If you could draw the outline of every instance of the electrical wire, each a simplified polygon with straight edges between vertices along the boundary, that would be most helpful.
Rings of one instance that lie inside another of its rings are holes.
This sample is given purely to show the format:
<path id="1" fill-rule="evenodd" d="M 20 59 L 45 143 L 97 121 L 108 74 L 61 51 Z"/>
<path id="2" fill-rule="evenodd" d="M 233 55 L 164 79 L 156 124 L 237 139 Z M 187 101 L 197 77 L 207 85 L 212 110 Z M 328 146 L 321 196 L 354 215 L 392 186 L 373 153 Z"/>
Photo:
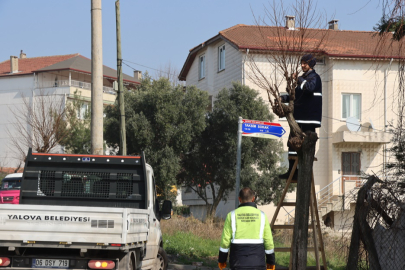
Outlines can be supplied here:
<path id="1" fill-rule="evenodd" d="M 127 66 L 133 69 L 134 70 L 138 70 L 134 68 L 123 62 L 126 62 L 140 66 L 150 69 L 160 72 L 165 73 L 171 76 L 176 76 L 177 78 L 177 74 L 172 73 L 161 70 L 163 69 L 158 69 L 150 67 L 137 63 L 133 62 L 128 60 L 122 59 L 123 63 Z"/>

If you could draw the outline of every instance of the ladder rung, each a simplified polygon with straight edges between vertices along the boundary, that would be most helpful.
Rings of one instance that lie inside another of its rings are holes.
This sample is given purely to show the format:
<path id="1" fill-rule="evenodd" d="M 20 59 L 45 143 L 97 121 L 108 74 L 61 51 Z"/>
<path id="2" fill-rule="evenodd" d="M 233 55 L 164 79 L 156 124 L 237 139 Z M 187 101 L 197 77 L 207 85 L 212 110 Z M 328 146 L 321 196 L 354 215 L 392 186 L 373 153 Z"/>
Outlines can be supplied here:
<path id="1" fill-rule="evenodd" d="M 313 247 L 309 247 L 308 246 L 307 251 L 313 251 L 311 252 L 315 251 L 315 248 Z M 318 250 L 321 251 L 322 251 L 321 247 L 318 247 Z"/>
<path id="2" fill-rule="evenodd" d="M 296 206 L 296 202 L 282 202 L 281 206 Z"/>
<path id="3" fill-rule="evenodd" d="M 277 248 L 274 248 L 275 252 L 291 252 L 291 248 L 289 247 L 281 247 Z"/>

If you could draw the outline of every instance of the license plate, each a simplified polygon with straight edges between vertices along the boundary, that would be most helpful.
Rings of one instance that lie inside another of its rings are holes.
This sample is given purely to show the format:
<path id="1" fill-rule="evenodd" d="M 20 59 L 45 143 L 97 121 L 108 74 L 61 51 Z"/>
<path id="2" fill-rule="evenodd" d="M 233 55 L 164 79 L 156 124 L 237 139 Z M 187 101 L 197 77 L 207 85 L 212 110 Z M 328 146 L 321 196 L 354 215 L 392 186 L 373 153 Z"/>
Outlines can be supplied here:
<path id="1" fill-rule="evenodd" d="M 69 268 L 69 260 L 57 259 L 33 259 L 32 262 L 32 267 L 35 268 L 60 268 L 64 269 Z"/>

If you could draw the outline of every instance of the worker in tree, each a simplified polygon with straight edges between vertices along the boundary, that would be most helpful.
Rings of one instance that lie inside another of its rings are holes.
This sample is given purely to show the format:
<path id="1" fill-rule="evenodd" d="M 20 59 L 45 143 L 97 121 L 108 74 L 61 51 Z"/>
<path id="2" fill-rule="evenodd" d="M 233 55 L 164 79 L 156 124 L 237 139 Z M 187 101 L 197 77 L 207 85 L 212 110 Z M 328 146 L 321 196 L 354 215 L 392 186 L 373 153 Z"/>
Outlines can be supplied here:
<path id="1" fill-rule="evenodd" d="M 297 77 L 297 73 L 293 73 L 293 77 L 297 82 L 297 86 L 295 90 L 294 111 L 293 116 L 303 132 L 308 131 L 315 132 L 315 128 L 321 127 L 322 109 L 322 84 L 320 76 L 315 72 L 314 67 L 316 64 L 316 58 L 311 54 L 306 54 L 301 59 L 301 67 L 304 74 L 301 76 Z M 286 174 L 279 175 L 279 179 L 288 179 L 295 161 L 289 158 L 289 168 Z M 296 156 L 297 154 L 296 150 L 292 149 L 289 141 L 291 137 L 291 132 L 287 142 L 288 150 L 288 156 Z M 282 95 L 280 98 L 283 103 L 289 102 L 289 95 Z M 292 179 L 297 181 L 298 170 L 296 170 Z"/>
<path id="2" fill-rule="evenodd" d="M 275 257 L 273 239 L 269 223 L 265 214 L 256 207 L 255 200 L 255 194 L 252 189 L 245 187 L 239 193 L 239 200 L 240 204 L 238 208 L 228 213 L 225 222 L 221 240 L 218 261 L 218 265 L 221 270 L 227 266 L 226 262 L 230 248 L 230 267 L 232 270 L 247 269 L 258 270 L 275 269 Z"/>

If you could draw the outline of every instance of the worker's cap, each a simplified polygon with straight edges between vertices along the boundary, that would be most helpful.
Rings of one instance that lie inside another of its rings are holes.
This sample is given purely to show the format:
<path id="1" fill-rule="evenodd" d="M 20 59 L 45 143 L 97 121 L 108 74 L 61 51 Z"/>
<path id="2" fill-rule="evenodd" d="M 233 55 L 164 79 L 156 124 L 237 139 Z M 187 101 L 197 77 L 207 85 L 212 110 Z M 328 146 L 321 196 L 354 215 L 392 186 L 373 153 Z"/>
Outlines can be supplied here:
<path id="1" fill-rule="evenodd" d="M 305 62 L 306 63 L 312 68 L 316 65 L 316 58 L 311 54 L 306 54 L 301 58 L 301 62 Z"/>

